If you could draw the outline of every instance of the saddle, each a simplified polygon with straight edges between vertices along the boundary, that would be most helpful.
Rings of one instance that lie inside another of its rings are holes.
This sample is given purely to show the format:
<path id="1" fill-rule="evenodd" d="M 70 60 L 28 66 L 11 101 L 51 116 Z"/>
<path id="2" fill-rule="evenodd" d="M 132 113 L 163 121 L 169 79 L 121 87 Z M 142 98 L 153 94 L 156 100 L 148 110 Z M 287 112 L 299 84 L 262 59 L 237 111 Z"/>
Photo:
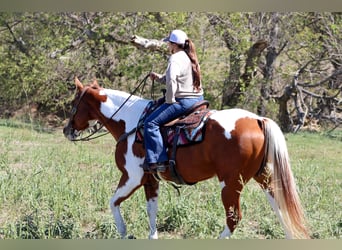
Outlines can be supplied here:
<path id="1" fill-rule="evenodd" d="M 196 103 L 190 108 L 181 116 L 165 124 L 160 128 L 161 132 L 164 142 L 167 147 L 176 146 L 184 146 L 189 145 L 203 141 L 204 137 L 204 127 L 206 121 L 210 114 L 209 105 L 208 101 L 204 100 Z M 143 127 L 145 118 L 158 107 L 163 103 L 159 100 L 155 101 L 151 101 L 146 107 L 139 120 L 137 128 L 135 140 L 141 143 L 143 142 L 144 131 Z"/>

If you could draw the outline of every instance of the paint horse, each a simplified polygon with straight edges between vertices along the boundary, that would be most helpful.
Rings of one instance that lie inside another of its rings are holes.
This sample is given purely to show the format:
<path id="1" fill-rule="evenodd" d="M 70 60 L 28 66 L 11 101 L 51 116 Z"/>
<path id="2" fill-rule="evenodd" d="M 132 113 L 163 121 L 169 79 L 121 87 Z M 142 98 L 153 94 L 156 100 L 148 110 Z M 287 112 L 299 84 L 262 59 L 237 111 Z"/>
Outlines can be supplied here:
<path id="1" fill-rule="evenodd" d="M 256 181 L 264 192 L 283 227 L 287 238 L 309 238 L 303 212 L 291 169 L 285 138 L 278 125 L 269 118 L 261 117 L 241 109 L 228 109 L 214 112 L 208 117 L 205 127 L 205 137 L 203 141 L 194 145 L 178 148 L 175 159 L 177 172 L 186 183 L 195 183 L 217 176 L 221 187 L 221 196 L 225 211 L 226 219 L 226 225 L 219 238 L 227 238 L 231 236 L 242 217 L 240 203 L 240 195 L 245 184 L 252 178 Z M 120 204 L 131 196 L 138 188 L 143 187 L 146 196 L 150 230 L 149 239 L 158 239 L 156 221 L 158 204 L 159 184 L 160 179 L 149 173 L 145 173 L 140 166 L 144 160 L 145 151 L 142 144 L 136 142 L 134 134 L 128 133 L 136 127 L 139 119 L 146 106 L 150 101 L 134 95 L 119 91 L 100 87 L 96 81 L 88 85 L 83 85 L 76 77 L 75 84 L 77 89 L 75 97 L 72 103 L 73 107 L 68 123 L 63 130 L 65 136 L 70 140 L 75 140 L 81 131 L 86 130 L 94 120 L 100 121 L 108 130 L 117 142 L 115 153 L 115 162 L 121 172 L 121 176 L 116 190 L 110 201 L 110 205 L 117 228 L 122 238 L 127 238 L 126 225 L 120 211 Z M 160 178 L 166 181 L 173 181 L 169 168 L 164 172 L 159 173 Z"/>

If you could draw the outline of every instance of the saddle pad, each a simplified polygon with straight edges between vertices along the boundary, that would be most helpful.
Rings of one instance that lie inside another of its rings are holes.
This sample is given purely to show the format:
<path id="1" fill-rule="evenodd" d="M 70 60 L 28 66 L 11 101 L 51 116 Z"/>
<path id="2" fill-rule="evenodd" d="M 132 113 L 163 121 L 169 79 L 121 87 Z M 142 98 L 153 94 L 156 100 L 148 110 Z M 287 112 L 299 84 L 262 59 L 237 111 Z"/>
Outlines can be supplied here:
<path id="1" fill-rule="evenodd" d="M 183 146 L 190 145 L 196 143 L 202 142 L 204 138 L 205 130 L 205 125 L 208 118 L 213 112 L 208 109 L 197 111 L 192 113 L 184 119 L 180 120 L 179 122 L 174 125 L 170 127 L 162 127 L 162 131 L 166 131 L 165 133 L 164 140 L 168 146 L 172 146 L 174 142 L 174 139 L 177 135 L 177 146 Z M 177 133 L 177 129 L 178 125 L 180 127 L 179 132 L 179 136 Z"/>

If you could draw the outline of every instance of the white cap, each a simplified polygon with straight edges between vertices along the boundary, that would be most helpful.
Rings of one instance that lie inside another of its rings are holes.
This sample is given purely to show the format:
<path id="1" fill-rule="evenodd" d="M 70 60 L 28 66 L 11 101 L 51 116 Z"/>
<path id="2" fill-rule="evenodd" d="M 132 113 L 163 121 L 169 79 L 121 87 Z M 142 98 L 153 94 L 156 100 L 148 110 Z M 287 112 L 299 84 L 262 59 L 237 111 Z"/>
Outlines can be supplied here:
<path id="1" fill-rule="evenodd" d="M 170 34 L 169 36 L 162 40 L 164 41 L 168 41 L 179 44 L 184 44 L 185 42 L 188 38 L 185 32 L 181 30 L 173 30 Z"/>

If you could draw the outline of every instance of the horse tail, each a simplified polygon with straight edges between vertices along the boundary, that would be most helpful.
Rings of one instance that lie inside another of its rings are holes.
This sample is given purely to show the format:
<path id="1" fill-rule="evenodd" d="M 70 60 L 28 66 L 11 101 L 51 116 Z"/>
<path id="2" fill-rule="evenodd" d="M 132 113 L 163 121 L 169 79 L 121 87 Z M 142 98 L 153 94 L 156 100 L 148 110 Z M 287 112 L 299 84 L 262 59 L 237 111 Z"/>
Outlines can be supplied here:
<path id="1" fill-rule="evenodd" d="M 266 162 L 273 170 L 271 187 L 273 188 L 274 198 L 278 204 L 281 216 L 283 219 L 284 225 L 291 237 L 296 238 L 310 238 L 306 227 L 306 223 L 302 206 L 297 192 L 295 183 L 290 164 L 286 142 L 285 138 L 280 128 L 272 119 L 264 118 L 265 149 L 265 158 Z"/>

